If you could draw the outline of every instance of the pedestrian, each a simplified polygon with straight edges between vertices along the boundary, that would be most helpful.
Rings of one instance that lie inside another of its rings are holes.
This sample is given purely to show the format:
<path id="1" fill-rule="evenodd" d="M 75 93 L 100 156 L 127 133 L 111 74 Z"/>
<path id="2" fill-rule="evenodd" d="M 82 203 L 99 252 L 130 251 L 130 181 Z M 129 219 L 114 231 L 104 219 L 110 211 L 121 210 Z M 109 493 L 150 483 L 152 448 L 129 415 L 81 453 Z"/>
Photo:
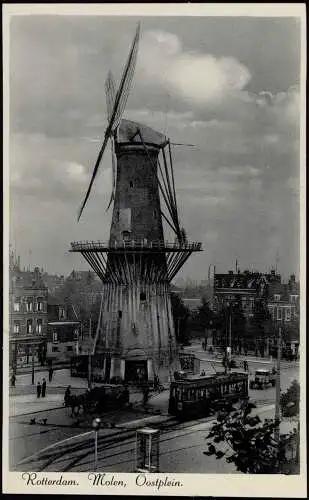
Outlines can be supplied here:
<path id="1" fill-rule="evenodd" d="M 248 370 L 248 363 L 245 359 L 244 361 L 244 371 L 247 372 Z"/>
<path id="2" fill-rule="evenodd" d="M 11 386 L 14 387 L 15 387 L 16 377 L 14 372 L 11 377 Z"/>
<path id="3" fill-rule="evenodd" d="M 49 369 L 49 382 L 53 381 L 52 380 L 53 374 L 53 369 L 51 366 Z"/>
<path id="4" fill-rule="evenodd" d="M 147 384 L 145 384 L 143 388 L 143 403 L 144 407 L 148 402 L 149 396 L 149 389 Z"/>
<path id="5" fill-rule="evenodd" d="M 71 386 L 69 385 L 66 390 L 65 392 L 64 399 L 65 406 L 68 406 L 69 400 L 71 397 Z"/>
<path id="6" fill-rule="evenodd" d="M 40 398 L 41 394 L 41 385 L 40 381 L 38 381 L 37 386 L 37 398 Z"/>
<path id="7" fill-rule="evenodd" d="M 42 398 L 44 398 L 46 394 L 46 382 L 45 378 L 43 378 L 42 385 Z"/>

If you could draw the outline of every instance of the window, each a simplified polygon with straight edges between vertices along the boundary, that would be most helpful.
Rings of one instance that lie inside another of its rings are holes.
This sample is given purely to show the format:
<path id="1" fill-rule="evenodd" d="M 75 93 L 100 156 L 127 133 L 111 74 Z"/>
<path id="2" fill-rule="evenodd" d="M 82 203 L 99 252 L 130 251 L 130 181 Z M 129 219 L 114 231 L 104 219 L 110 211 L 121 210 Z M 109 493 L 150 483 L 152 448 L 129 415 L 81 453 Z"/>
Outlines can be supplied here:
<path id="1" fill-rule="evenodd" d="M 280 301 L 280 294 L 274 294 L 274 299 L 276 302 Z"/>
<path id="2" fill-rule="evenodd" d="M 20 309 L 21 301 L 20 297 L 15 297 L 14 304 L 14 312 L 20 312 Z"/>
<path id="3" fill-rule="evenodd" d="M 73 347 L 70 345 L 71 346 L 67 346 L 67 351 L 73 351 Z"/>
<path id="4" fill-rule="evenodd" d="M 133 181 L 131 179 L 129 184 L 130 186 L 130 188 L 132 188 L 134 187 Z"/>
<path id="5" fill-rule="evenodd" d="M 43 300 L 42 298 L 38 298 L 37 301 L 37 311 L 38 311 L 42 312 L 43 310 Z"/>
<path id="6" fill-rule="evenodd" d="M 58 346 L 53 346 L 52 348 L 52 352 L 58 352 L 59 351 Z"/>
<path id="7" fill-rule="evenodd" d="M 61 319 L 65 319 L 65 311 L 63 307 L 59 307 L 59 317 L 60 321 Z"/>
<path id="8" fill-rule="evenodd" d="M 291 321 L 291 308 L 289 307 L 287 307 L 285 311 L 285 320 L 287 321 Z"/>
<path id="9" fill-rule="evenodd" d="M 74 340 L 78 340 L 79 333 L 77 328 L 76 330 L 75 328 L 74 333 L 74 337 L 73 335 Z"/>
<path id="10" fill-rule="evenodd" d="M 27 312 L 32 312 L 33 310 L 33 299 L 34 298 L 30 297 L 28 298 L 27 299 L 26 304 L 26 308 Z"/>
<path id="11" fill-rule="evenodd" d="M 277 309 L 277 320 L 281 320 L 282 318 L 282 310 L 279 306 Z"/>
<path id="12" fill-rule="evenodd" d="M 129 241 L 130 237 L 130 235 L 129 231 L 123 231 L 122 236 L 123 236 L 123 240 L 125 241 Z"/>
<path id="13" fill-rule="evenodd" d="M 157 211 L 155 208 L 153 211 L 153 215 L 156 219 L 157 217 Z"/>
<path id="14" fill-rule="evenodd" d="M 145 301 L 146 300 L 146 296 L 145 292 L 141 292 L 140 295 L 140 301 Z"/>
<path id="15" fill-rule="evenodd" d="M 36 332 L 39 334 L 43 333 L 42 332 L 42 323 L 43 323 L 42 319 L 38 319 L 37 321 Z"/>
<path id="16" fill-rule="evenodd" d="M 32 332 L 33 321 L 32 319 L 28 319 L 27 322 L 27 334 L 31 334 Z"/>
<path id="17" fill-rule="evenodd" d="M 58 335 L 57 331 L 53 331 L 53 342 L 58 342 Z"/>
<path id="18" fill-rule="evenodd" d="M 122 318 L 122 312 L 120 309 L 118 312 L 118 317 L 119 319 Z"/>
<path id="19" fill-rule="evenodd" d="M 20 332 L 20 321 L 14 321 L 13 330 L 14 334 L 19 334 Z"/>

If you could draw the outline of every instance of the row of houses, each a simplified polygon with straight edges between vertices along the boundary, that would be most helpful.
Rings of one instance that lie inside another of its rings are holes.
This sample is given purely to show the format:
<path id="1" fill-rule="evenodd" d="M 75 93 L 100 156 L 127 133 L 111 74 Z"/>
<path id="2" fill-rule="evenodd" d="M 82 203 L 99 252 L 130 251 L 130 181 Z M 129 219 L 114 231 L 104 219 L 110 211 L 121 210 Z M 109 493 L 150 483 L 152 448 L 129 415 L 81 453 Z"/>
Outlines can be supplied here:
<path id="1" fill-rule="evenodd" d="M 81 324 L 75 313 L 63 305 L 62 301 L 56 298 L 51 292 L 56 292 L 58 286 L 63 284 L 62 277 L 50 278 L 51 288 L 46 282 L 44 273 L 37 267 L 32 270 L 20 269 L 20 260 L 11 253 L 10 258 L 9 320 L 10 367 L 16 369 L 32 364 L 45 364 L 53 361 L 62 362 L 67 361 L 71 355 L 77 354 L 79 350 L 79 340 L 81 332 Z"/>

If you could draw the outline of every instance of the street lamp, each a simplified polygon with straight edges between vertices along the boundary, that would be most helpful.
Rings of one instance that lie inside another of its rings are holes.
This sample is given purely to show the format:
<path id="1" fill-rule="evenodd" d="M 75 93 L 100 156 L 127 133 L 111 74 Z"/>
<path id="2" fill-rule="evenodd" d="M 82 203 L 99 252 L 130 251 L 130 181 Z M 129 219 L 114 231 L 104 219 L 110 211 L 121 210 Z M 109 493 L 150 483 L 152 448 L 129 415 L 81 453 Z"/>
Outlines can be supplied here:
<path id="1" fill-rule="evenodd" d="M 92 427 L 94 428 L 95 434 L 95 441 L 94 446 L 95 444 L 94 455 L 94 471 L 98 470 L 97 469 L 97 458 L 98 460 L 97 452 L 98 436 L 98 432 L 100 428 L 101 424 L 101 419 L 98 417 L 94 419 L 92 423 Z"/>

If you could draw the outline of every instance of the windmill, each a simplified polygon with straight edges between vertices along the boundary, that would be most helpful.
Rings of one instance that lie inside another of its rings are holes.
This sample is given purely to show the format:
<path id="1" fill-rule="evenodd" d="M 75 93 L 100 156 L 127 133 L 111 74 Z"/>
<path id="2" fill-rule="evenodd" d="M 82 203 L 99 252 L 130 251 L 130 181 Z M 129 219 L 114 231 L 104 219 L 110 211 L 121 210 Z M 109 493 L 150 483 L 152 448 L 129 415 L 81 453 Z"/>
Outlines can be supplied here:
<path id="1" fill-rule="evenodd" d="M 170 283 L 192 253 L 201 250 L 201 243 L 189 243 L 185 231 L 180 223 L 177 204 L 171 142 L 165 135 L 139 123 L 122 118 L 132 83 L 137 57 L 140 29 L 138 25 L 118 89 L 110 71 L 107 77 L 105 87 L 108 122 L 103 141 L 93 172 L 89 186 L 79 212 L 80 217 L 87 202 L 107 144 L 111 143 L 113 180 L 111 196 L 107 209 L 114 203 L 109 242 L 72 242 L 70 252 L 80 252 L 102 281 L 103 289 L 103 301 L 102 312 L 93 347 L 93 354 L 104 359 L 104 379 L 109 380 L 116 376 L 132 382 L 139 378 L 153 380 L 156 374 L 163 380 L 167 378 L 171 369 L 177 365 L 177 348 L 170 296 Z M 166 222 L 175 234 L 175 241 L 169 243 L 165 241 L 162 220 Z"/>

